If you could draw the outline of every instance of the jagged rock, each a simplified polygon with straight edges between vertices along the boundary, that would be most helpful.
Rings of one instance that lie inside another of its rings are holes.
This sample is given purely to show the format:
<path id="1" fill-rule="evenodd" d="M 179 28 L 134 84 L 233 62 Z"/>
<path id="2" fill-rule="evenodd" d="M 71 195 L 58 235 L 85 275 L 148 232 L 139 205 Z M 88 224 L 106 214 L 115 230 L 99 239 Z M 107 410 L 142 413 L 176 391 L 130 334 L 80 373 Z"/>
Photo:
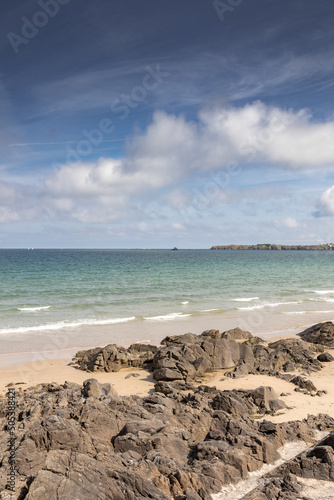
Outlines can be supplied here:
<path id="1" fill-rule="evenodd" d="M 73 359 L 74 365 L 80 369 L 93 372 L 96 371 L 117 372 L 122 368 L 132 367 L 139 368 L 148 368 L 152 362 L 154 355 L 158 350 L 157 346 L 141 344 L 133 344 L 127 349 L 121 346 L 114 344 L 110 344 L 103 348 L 96 348 L 85 351 L 79 351 Z"/>
<path id="2" fill-rule="evenodd" d="M 334 357 L 329 353 L 327 352 L 325 352 L 317 356 L 317 359 L 321 362 L 330 362 L 334 361 Z"/>
<path id="3" fill-rule="evenodd" d="M 303 495 L 303 482 L 300 478 L 307 478 L 322 481 L 334 481 L 334 434 L 332 433 L 315 446 L 297 456 L 297 457 L 283 464 L 272 472 L 268 473 L 261 482 L 264 483 L 256 488 L 251 492 L 245 495 L 241 500 L 296 500 L 297 498 L 303 500 L 313 500 Z M 321 484 L 319 486 L 321 492 Z"/>
<path id="4" fill-rule="evenodd" d="M 300 376 L 296 376 L 291 379 L 290 382 L 297 386 L 301 389 L 305 389 L 308 392 L 315 392 L 318 390 L 317 389 L 311 380 L 304 379 L 304 378 Z"/>
<path id="5" fill-rule="evenodd" d="M 159 349 L 154 357 L 152 366 L 153 370 L 153 377 L 157 380 L 184 380 L 188 381 L 204 375 L 207 370 L 227 368 L 232 368 L 238 366 L 242 367 L 245 371 L 251 370 L 254 364 L 254 358 L 251 347 L 244 344 L 239 344 L 233 340 L 228 340 L 221 338 L 217 338 L 216 331 L 205 332 L 200 336 L 195 336 L 191 334 L 186 334 L 186 336 L 170 337 L 164 340 L 166 346 Z"/>
<path id="6" fill-rule="evenodd" d="M 305 330 L 298 335 L 307 342 L 310 342 L 316 344 L 320 344 L 324 346 L 330 347 L 334 347 L 334 324 L 331 322 L 323 322 L 325 323 L 320 323 L 313 326 Z"/>
<path id="7" fill-rule="evenodd" d="M 284 371 L 291 371 L 284 369 L 285 364 L 289 362 L 289 369 L 291 366 L 291 362 L 295 368 L 312 371 L 317 371 L 321 369 L 321 364 L 313 356 L 314 351 L 311 345 L 299 339 L 283 339 L 268 345 L 271 350 L 270 359 L 277 358 L 277 362 L 273 362 L 272 368 L 280 370 L 282 367 Z M 283 364 L 279 362 L 280 358 L 283 360 Z"/>
<path id="8" fill-rule="evenodd" d="M 112 344 L 105 347 L 78 352 L 75 359 L 78 368 L 89 371 L 117 371 L 124 367 L 150 368 L 153 372 L 153 377 L 158 381 L 186 381 L 197 380 L 210 370 L 223 369 L 229 369 L 227 376 L 235 378 L 250 373 L 263 373 L 302 370 L 308 373 L 319 370 L 322 366 L 320 361 L 314 358 L 314 352 L 324 350 L 318 345 L 296 339 L 284 339 L 267 345 L 263 344 L 261 339 L 254 338 L 250 332 L 237 328 L 221 333 L 217 330 L 208 330 L 199 335 L 188 333 L 182 335 L 166 337 L 161 343 L 161 347 L 139 344 L 134 344 L 128 349 Z M 233 339 L 246 340 L 238 343 Z"/>
<path id="9" fill-rule="evenodd" d="M 102 387 L 94 379 L 85 381 L 84 388 L 76 384 L 44 384 L 28 389 L 17 398 L 18 430 L 16 455 L 17 461 L 17 495 L 12 498 L 43 499 L 95 498 L 99 499 L 146 498 L 164 499 L 173 497 L 209 499 L 212 493 L 218 493 L 224 484 L 245 478 L 248 472 L 257 470 L 265 463 L 271 463 L 278 459 L 277 449 L 286 441 L 298 439 L 312 440 L 314 428 L 325 428 L 334 423 L 325 416 L 288 424 L 275 424 L 253 420 L 252 415 L 272 411 L 278 400 L 271 388 L 261 387 L 253 391 L 220 391 L 213 387 L 201 386 L 192 392 L 185 393 L 184 388 L 189 387 L 186 382 L 158 383 L 161 387 L 172 386 L 172 394 L 153 393 L 144 398 L 133 396 L 123 398 L 101 393 Z M 6 399 L 0 396 L 0 420 L 1 424 L 0 453 L 2 460 L 0 471 L 0 493 L 5 490 L 8 461 L 8 447 L 6 425 Z"/>

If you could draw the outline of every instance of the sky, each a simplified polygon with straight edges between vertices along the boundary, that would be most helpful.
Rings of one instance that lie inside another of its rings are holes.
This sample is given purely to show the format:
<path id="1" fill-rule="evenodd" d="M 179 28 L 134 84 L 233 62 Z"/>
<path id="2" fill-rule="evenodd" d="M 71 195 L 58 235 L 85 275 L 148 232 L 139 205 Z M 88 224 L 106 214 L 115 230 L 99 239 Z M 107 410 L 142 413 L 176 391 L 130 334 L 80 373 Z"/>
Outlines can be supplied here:
<path id="1" fill-rule="evenodd" d="M 334 242 L 334 4 L 332 0 L 173 0 L 163 2 L 158 0 L 12 0 L 1 7 L 0 31 L 0 248 L 209 248 L 213 245 L 266 243 L 307 244 Z"/>

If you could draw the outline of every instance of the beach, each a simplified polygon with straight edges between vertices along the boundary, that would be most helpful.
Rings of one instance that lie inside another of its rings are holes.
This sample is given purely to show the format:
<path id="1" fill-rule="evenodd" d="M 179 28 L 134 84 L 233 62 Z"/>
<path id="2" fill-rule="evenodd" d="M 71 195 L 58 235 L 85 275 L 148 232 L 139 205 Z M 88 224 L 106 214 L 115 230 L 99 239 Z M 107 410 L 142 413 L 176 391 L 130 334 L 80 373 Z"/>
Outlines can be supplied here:
<path id="1" fill-rule="evenodd" d="M 0 393 L 4 394 L 7 390 L 9 383 L 23 390 L 36 385 L 52 383 L 63 384 L 68 381 L 82 385 L 87 378 L 95 378 L 101 383 L 109 383 L 117 392 L 119 396 L 128 396 L 133 395 L 144 396 L 150 394 L 154 389 L 155 380 L 153 379 L 152 372 L 138 368 L 124 368 L 117 372 L 90 372 L 79 370 L 70 365 L 77 349 L 73 349 L 69 356 L 59 359 L 44 359 L 42 353 L 32 362 L 15 363 L 16 355 L 7 356 L 6 363 L 1 370 Z M 275 422 L 285 422 L 291 420 L 302 420 L 310 414 L 326 413 L 334 417 L 334 363 L 324 363 L 321 371 L 313 373 L 307 376 L 319 390 L 327 392 L 320 397 L 293 391 L 294 387 L 289 382 L 267 375 L 248 375 L 236 379 L 224 377 L 226 370 L 216 370 L 205 375 L 201 383 L 222 390 L 243 389 L 247 390 L 254 389 L 260 386 L 271 386 L 278 395 L 285 394 L 283 399 L 287 406 L 281 413 L 270 418 Z M 298 338 L 298 336 L 287 333 L 273 338 L 269 340 L 273 342 L 281 339 Z M 334 356 L 334 349 L 325 350 Z"/>
<path id="2" fill-rule="evenodd" d="M 124 499 L 129 495 L 166 499 L 200 492 L 200 498 L 240 500 L 246 495 L 254 495 L 271 482 L 270 474 L 279 475 L 284 490 L 284 467 L 295 471 L 299 454 L 305 454 L 305 461 L 313 445 L 325 450 L 321 440 L 332 440 L 330 432 L 334 427 L 334 325 L 328 322 L 315 325 L 300 336 L 287 333 L 271 338 L 268 342 L 238 328 L 220 332 L 216 329 L 206 330 L 199 335 L 191 333 L 166 337 L 160 346 L 139 343 L 126 348 L 116 344 L 87 350 L 68 349 L 63 358 L 47 358 L 41 350 L 35 361 L 15 363 L 16 354 L 7 354 L 1 371 L 0 396 L 2 403 L 11 398 L 17 422 L 18 448 L 11 452 L 18 464 L 17 480 L 20 488 L 26 488 L 28 474 L 36 475 L 29 492 L 32 499 L 43 493 L 50 484 L 69 484 L 81 498 L 106 495 L 121 483 Z M 315 471 L 297 474 L 293 488 L 297 491 L 329 493 L 330 472 L 324 471 L 316 475 L 317 465 L 309 461 Z M 324 350 L 323 346 L 310 343 L 326 339 L 332 346 L 325 347 L 327 362 L 321 363 L 317 358 Z M 190 450 L 196 450 L 196 460 L 189 458 Z M 72 466 L 76 470 L 67 478 Z M 67 469 L 63 469 L 63 462 L 68 463 Z M 103 474 L 105 481 L 97 481 Z"/>

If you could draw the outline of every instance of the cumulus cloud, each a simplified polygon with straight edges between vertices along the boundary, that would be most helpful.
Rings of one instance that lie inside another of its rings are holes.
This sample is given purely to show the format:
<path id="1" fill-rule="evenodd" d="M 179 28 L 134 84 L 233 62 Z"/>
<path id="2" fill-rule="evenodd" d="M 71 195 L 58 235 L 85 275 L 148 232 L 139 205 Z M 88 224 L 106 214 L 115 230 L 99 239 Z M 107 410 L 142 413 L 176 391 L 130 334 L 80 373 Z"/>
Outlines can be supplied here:
<path id="1" fill-rule="evenodd" d="M 174 210 L 184 205 L 183 193 L 188 191 L 183 187 L 189 180 L 207 176 L 209 182 L 214 178 L 219 181 L 219 174 L 226 171 L 231 165 L 261 163 L 271 168 L 282 167 L 293 169 L 314 169 L 333 165 L 334 159 L 334 122 L 316 122 L 307 110 L 293 111 L 265 105 L 259 101 L 242 107 L 210 107 L 201 111 L 196 120 L 188 120 L 182 115 L 178 116 L 159 111 L 154 114 L 152 122 L 145 131 L 135 134 L 126 145 L 123 158 L 101 158 L 95 162 L 80 161 L 63 165 L 46 180 L 44 186 L 30 192 L 31 201 L 38 199 L 39 205 L 43 206 L 45 214 L 50 218 L 71 217 L 83 222 L 105 221 L 126 218 L 136 213 L 136 208 L 147 202 L 161 200 Z M 330 212 L 331 194 L 325 193 L 320 201 L 323 212 Z M 9 186 L 0 186 L 6 199 L 11 193 Z M 224 203 L 224 196 L 219 196 L 219 202 Z M 223 193 L 225 178 L 220 187 Z"/>
<path id="2" fill-rule="evenodd" d="M 329 216 L 333 216 L 334 214 L 334 185 L 324 191 L 320 197 L 319 202 L 318 200 L 317 211 L 313 214 L 317 217 Z"/>

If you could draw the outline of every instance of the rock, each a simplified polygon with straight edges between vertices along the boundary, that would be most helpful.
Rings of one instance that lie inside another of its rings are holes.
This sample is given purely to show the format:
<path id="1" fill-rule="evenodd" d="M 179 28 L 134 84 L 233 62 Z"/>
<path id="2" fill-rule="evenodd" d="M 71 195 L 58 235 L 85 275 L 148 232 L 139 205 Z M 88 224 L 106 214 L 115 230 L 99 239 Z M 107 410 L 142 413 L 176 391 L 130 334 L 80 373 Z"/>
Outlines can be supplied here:
<path id="1" fill-rule="evenodd" d="M 318 390 L 317 389 L 311 380 L 309 380 L 305 379 L 300 376 L 296 376 L 289 381 L 301 389 L 305 389 L 308 392 L 315 392 Z"/>
<path id="2" fill-rule="evenodd" d="M 224 338 L 228 340 L 238 340 L 240 339 L 249 340 L 253 338 L 252 334 L 250 332 L 241 330 L 240 328 L 236 328 L 222 333 L 221 338 Z"/>
<path id="3" fill-rule="evenodd" d="M 263 465 L 275 462 L 279 457 L 277 450 L 286 442 L 300 439 L 313 442 L 315 429 L 324 430 L 333 427 L 334 421 L 327 416 L 311 417 L 306 421 L 277 424 L 266 421 L 261 422 L 253 418 L 258 413 L 271 413 L 280 403 L 271 387 L 260 387 L 253 391 L 221 391 L 205 385 L 195 388 L 186 381 L 157 382 L 157 388 L 163 392 L 155 392 L 143 398 L 138 396 L 122 397 L 111 396 L 110 385 L 99 384 L 95 379 L 87 379 L 82 386 L 68 382 L 61 385 L 54 383 L 30 387 L 17 398 L 17 439 L 16 443 L 17 493 L 12 499 L 24 498 L 31 500 L 50 498 L 73 499 L 151 498 L 164 500 L 170 498 L 203 499 L 208 500 L 226 484 L 245 478 L 248 473 L 260 469 Z M 0 452 L 2 463 L 0 470 L 0 498 L 4 498 L 9 455 L 8 446 L 8 434 L 6 430 L 7 399 L 0 395 Z M 306 459 L 324 463 L 331 458 L 328 442 L 322 444 L 316 455 Z"/>
<path id="4" fill-rule="evenodd" d="M 136 378 L 140 376 L 140 374 L 138 373 L 130 373 L 124 377 L 126 378 L 124 379 L 135 378 Z"/>
<path id="5" fill-rule="evenodd" d="M 262 484 L 243 497 L 243 500 L 296 500 L 297 498 L 303 500 L 313 500 L 310 497 L 303 495 L 304 485 L 302 478 L 305 478 L 319 481 L 319 485 L 314 484 L 314 489 L 320 493 L 319 498 L 320 498 L 322 487 L 321 481 L 334 481 L 334 434 L 331 434 L 315 446 L 297 456 L 297 457 L 285 463 L 273 471 L 267 474 L 261 481 Z M 329 499 L 330 497 L 324 496 L 323 498 Z"/>
<path id="6" fill-rule="evenodd" d="M 317 356 L 317 359 L 321 362 L 330 362 L 334 361 L 334 357 L 329 353 L 328 352 L 324 352 Z"/>
<path id="7" fill-rule="evenodd" d="M 100 397 L 106 395 L 117 396 L 117 393 L 115 389 L 109 384 L 101 384 L 95 379 L 88 379 L 83 382 L 83 393 L 85 397 Z"/>
<path id="8" fill-rule="evenodd" d="M 286 407 L 285 403 L 281 400 L 278 399 L 277 395 L 274 390 L 270 387 L 264 387 L 262 386 L 252 391 L 252 395 L 254 402 L 259 409 L 265 411 L 266 413 L 271 412 L 275 413 L 277 411 Z"/>
<path id="9" fill-rule="evenodd" d="M 321 369 L 321 365 L 318 360 L 314 359 L 313 354 L 313 346 L 302 340 L 296 339 L 283 339 L 268 345 L 271 351 L 269 357 L 272 362 L 272 368 L 280 370 L 281 368 L 285 371 L 291 371 L 294 369 L 314 371 L 317 371 Z"/>
<path id="10" fill-rule="evenodd" d="M 334 347 L 334 324 L 331 322 L 325 322 L 314 325 L 300 333 L 299 335 L 304 341 L 329 347 Z"/>
<path id="11" fill-rule="evenodd" d="M 117 372 L 122 368 L 132 367 L 139 368 L 149 368 L 153 360 L 154 355 L 158 350 L 157 346 L 141 344 L 133 344 L 127 349 L 121 346 L 114 344 L 110 344 L 103 348 L 97 348 L 84 351 L 79 351 L 73 359 L 75 366 L 80 369 L 93 372 L 96 371 Z"/>
<path id="12" fill-rule="evenodd" d="M 227 340 L 223 338 L 219 338 L 217 331 L 208 331 L 199 336 L 191 334 L 187 334 L 183 336 L 165 338 L 163 342 L 164 346 L 160 348 L 154 357 L 152 365 L 153 371 L 153 377 L 158 381 L 163 380 L 167 381 L 178 380 L 190 381 L 202 376 L 209 370 L 238 367 L 243 373 L 251 370 L 254 365 L 254 357 L 251 347 L 244 344 L 239 344 L 233 340 Z"/>

